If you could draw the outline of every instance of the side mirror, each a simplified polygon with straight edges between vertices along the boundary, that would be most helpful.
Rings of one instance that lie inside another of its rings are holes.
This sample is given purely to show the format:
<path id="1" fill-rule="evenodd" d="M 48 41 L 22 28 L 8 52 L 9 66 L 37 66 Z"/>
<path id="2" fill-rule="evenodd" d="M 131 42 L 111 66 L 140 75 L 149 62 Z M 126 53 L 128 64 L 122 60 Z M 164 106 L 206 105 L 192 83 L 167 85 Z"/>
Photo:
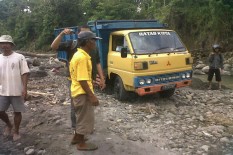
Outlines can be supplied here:
<path id="1" fill-rule="evenodd" d="M 127 56 L 127 50 L 128 52 L 127 48 L 123 47 L 125 48 L 121 48 L 121 58 L 126 58 Z"/>

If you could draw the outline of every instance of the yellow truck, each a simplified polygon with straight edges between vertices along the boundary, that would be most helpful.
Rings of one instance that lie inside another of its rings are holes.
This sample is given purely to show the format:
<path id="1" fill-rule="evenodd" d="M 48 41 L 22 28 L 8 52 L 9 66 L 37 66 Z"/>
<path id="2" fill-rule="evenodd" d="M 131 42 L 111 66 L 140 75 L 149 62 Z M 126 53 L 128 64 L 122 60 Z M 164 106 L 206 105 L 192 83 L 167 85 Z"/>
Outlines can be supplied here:
<path id="1" fill-rule="evenodd" d="M 191 84 L 192 74 L 192 66 L 193 60 L 190 53 L 181 40 L 175 31 L 167 29 L 164 25 L 155 20 L 97 20 L 88 22 L 88 25 L 97 36 L 103 38 L 102 40 L 98 40 L 97 44 L 100 56 L 102 66 L 106 73 L 106 81 L 108 90 L 112 90 L 115 97 L 119 100 L 127 100 L 129 92 L 135 92 L 141 96 L 149 94 L 159 93 L 161 97 L 169 97 L 173 95 L 176 88 L 188 86 Z"/>

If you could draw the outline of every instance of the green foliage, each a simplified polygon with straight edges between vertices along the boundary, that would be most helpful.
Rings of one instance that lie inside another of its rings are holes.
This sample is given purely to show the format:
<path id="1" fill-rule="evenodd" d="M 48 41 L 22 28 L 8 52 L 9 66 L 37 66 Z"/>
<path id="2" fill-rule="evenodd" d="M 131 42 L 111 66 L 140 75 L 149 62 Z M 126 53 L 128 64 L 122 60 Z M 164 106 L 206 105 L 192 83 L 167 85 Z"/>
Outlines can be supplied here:
<path id="1" fill-rule="evenodd" d="M 92 20 L 97 19 L 103 19 L 112 20 L 117 19 L 115 20 L 126 19 L 137 19 L 138 14 L 137 13 L 137 5 L 135 2 L 134 6 L 131 2 L 131 0 L 121 0 L 115 1 L 103 0 L 103 2 L 99 2 L 95 10 L 93 15 L 91 17 Z"/>
<path id="2" fill-rule="evenodd" d="M 0 8 L 4 8 L 0 12 L 4 14 L 0 19 L 0 23 L 2 31 L 1 36 L 3 33 L 7 33 L 13 36 L 18 48 L 22 48 L 27 49 L 32 45 L 34 46 L 29 49 L 38 50 L 42 49 L 48 46 L 52 41 L 54 37 L 53 32 L 54 28 L 59 27 L 63 27 L 76 25 L 83 20 L 80 14 L 79 9 L 78 0 L 68 0 L 70 1 L 62 0 L 29 0 L 31 1 L 25 0 L 2 0 L 0 3 Z"/>
<path id="3" fill-rule="evenodd" d="M 216 42 L 224 44 L 230 39 L 230 36 L 233 36 L 231 31 L 233 23 L 232 22 L 232 7 L 233 9 L 232 1 L 224 0 L 200 0 L 202 1 L 194 0 L 173 0 L 171 3 L 171 7 L 169 15 L 166 17 L 166 21 L 170 24 L 172 28 L 176 29 L 182 36 L 190 48 L 209 48 L 211 43 L 212 44 Z"/>
<path id="4" fill-rule="evenodd" d="M 49 50 L 49 46 L 54 38 L 53 32 L 54 28 L 82 25 L 90 20 L 102 19 L 109 20 L 132 19 L 157 19 L 168 24 L 170 28 L 174 29 L 178 32 L 189 48 L 193 48 L 206 47 L 214 42 L 219 42 L 225 44 L 233 40 L 233 1 L 231 0 L 0 0 L 0 35 L 5 34 L 9 34 L 13 36 L 18 48 L 34 50 Z"/>

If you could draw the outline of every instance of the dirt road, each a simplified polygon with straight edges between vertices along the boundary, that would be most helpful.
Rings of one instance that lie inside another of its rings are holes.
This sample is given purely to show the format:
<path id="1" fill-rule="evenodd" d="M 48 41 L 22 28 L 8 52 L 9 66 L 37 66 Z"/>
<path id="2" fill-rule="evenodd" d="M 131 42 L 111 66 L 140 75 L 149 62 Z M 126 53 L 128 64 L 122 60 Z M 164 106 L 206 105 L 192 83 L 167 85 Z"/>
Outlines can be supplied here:
<path id="1" fill-rule="evenodd" d="M 29 90 L 31 93 L 31 99 L 25 103 L 27 108 L 27 112 L 23 114 L 23 120 L 21 126 L 22 139 L 16 142 L 12 142 L 12 136 L 4 137 L 2 134 L 4 127 L 3 122 L 0 122 L 0 155 L 13 155 L 36 154 L 59 155 L 86 155 L 90 154 L 95 155 L 144 155 L 148 154 L 149 155 L 154 154 L 163 155 L 173 154 L 154 146 L 153 143 L 144 143 L 146 142 L 128 140 L 109 129 L 108 121 L 104 114 L 105 109 L 104 107 L 104 103 L 100 106 L 96 108 L 96 122 L 95 133 L 89 136 L 89 140 L 95 142 L 99 147 L 98 151 L 86 152 L 77 151 L 75 145 L 70 145 L 70 142 L 72 135 L 70 127 L 70 110 L 69 99 L 67 96 L 67 90 L 65 81 L 65 77 L 53 76 L 55 77 L 50 76 L 43 79 L 32 79 L 29 83 Z M 8 112 L 8 113 L 12 122 L 12 108 Z M 101 100 L 102 96 L 101 92 L 97 97 Z M 53 93 L 53 97 L 49 95 Z"/>
<path id="2" fill-rule="evenodd" d="M 26 104 L 27 112 L 23 114 L 23 119 L 21 127 L 22 139 L 16 142 L 12 142 L 12 137 L 5 137 L 1 134 L 5 125 L 0 120 L 0 155 L 21 155 L 28 154 L 65 155 L 143 155 L 189 155 L 198 154 L 203 155 L 207 154 L 218 155 L 232 155 L 233 146 L 233 91 L 224 86 L 222 91 L 216 90 L 207 90 L 207 84 L 194 78 L 192 87 L 182 89 L 178 89 L 172 97 L 168 99 L 163 99 L 156 95 L 141 97 L 133 96 L 128 102 L 120 102 L 114 99 L 112 95 L 107 95 L 100 92 L 96 93 L 100 101 L 101 105 L 95 109 L 96 117 L 96 122 L 95 131 L 93 135 L 88 136 L 89 140 L 95 143 L 99 146 L 98 150 L 91 152 L 85 152 L 77 151 L 75 146 L 70 145 L 70 140 L 72 135 L 70 127 L 70 109 L 68 93 L 68 89 L 66 85 L 66 77 L 53 72 L 49 68 L 45 71 L 48 72 L 48 76 L 31 78 L 28 86 L 30 99 Z M 8 113 L 12 121 L 12 109 Z"/>

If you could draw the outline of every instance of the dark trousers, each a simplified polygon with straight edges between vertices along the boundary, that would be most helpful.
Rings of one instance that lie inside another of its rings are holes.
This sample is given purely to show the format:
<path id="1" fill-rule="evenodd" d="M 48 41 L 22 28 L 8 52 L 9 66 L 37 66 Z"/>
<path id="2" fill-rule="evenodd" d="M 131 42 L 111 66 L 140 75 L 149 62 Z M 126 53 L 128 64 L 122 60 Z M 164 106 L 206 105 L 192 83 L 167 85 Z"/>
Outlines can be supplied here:
<path id="1" fill-rule="evenodd" d="M 73 129 L 76 128 L 76 117 L 74 105 L 73 103 L 73 99 L 71 97 L 71 126 Z"/>
<path id="2" fill-rule="evenodd" d="M 210 68 L 208 74 L 208 81 L 212 81 L 212 79 L 215 73 L 215 77 L 216 81 L 220 82 L 221 80 L 221 78 L 220 69 L 214 69 Z"/>
<path id="3" fill-rule="evenodd" d="M 72 128 L 76 128 L 76 117 L 74 105 L 73 100 L 71 96 L 71 89 L 70 91 L 71 87 L 71 82 L 69 79 L 68 81 L 69 94 L 71 101 L 71 106 L 69 107 L 71 107 L 70 111 L 71 109 L 70 115 L 71 113 L 71 126 Z"/>
<path id="4" fill-rule="evenodd" d="M 71 80 L 68 80 L 68 84 L 69 94 L 71 101 L 71 113 L 70 111 L 71 117 L 71 126 L 73 129 L 76 128 L 76 117 L 74 105 L 73 100 L 71 96 Z M 70 77 L 69 67 L 69 63 L 67 60 L 66 64 L 67 68 L 67 72 L 66 70 L 67 74 L 67 77 Z"/>

